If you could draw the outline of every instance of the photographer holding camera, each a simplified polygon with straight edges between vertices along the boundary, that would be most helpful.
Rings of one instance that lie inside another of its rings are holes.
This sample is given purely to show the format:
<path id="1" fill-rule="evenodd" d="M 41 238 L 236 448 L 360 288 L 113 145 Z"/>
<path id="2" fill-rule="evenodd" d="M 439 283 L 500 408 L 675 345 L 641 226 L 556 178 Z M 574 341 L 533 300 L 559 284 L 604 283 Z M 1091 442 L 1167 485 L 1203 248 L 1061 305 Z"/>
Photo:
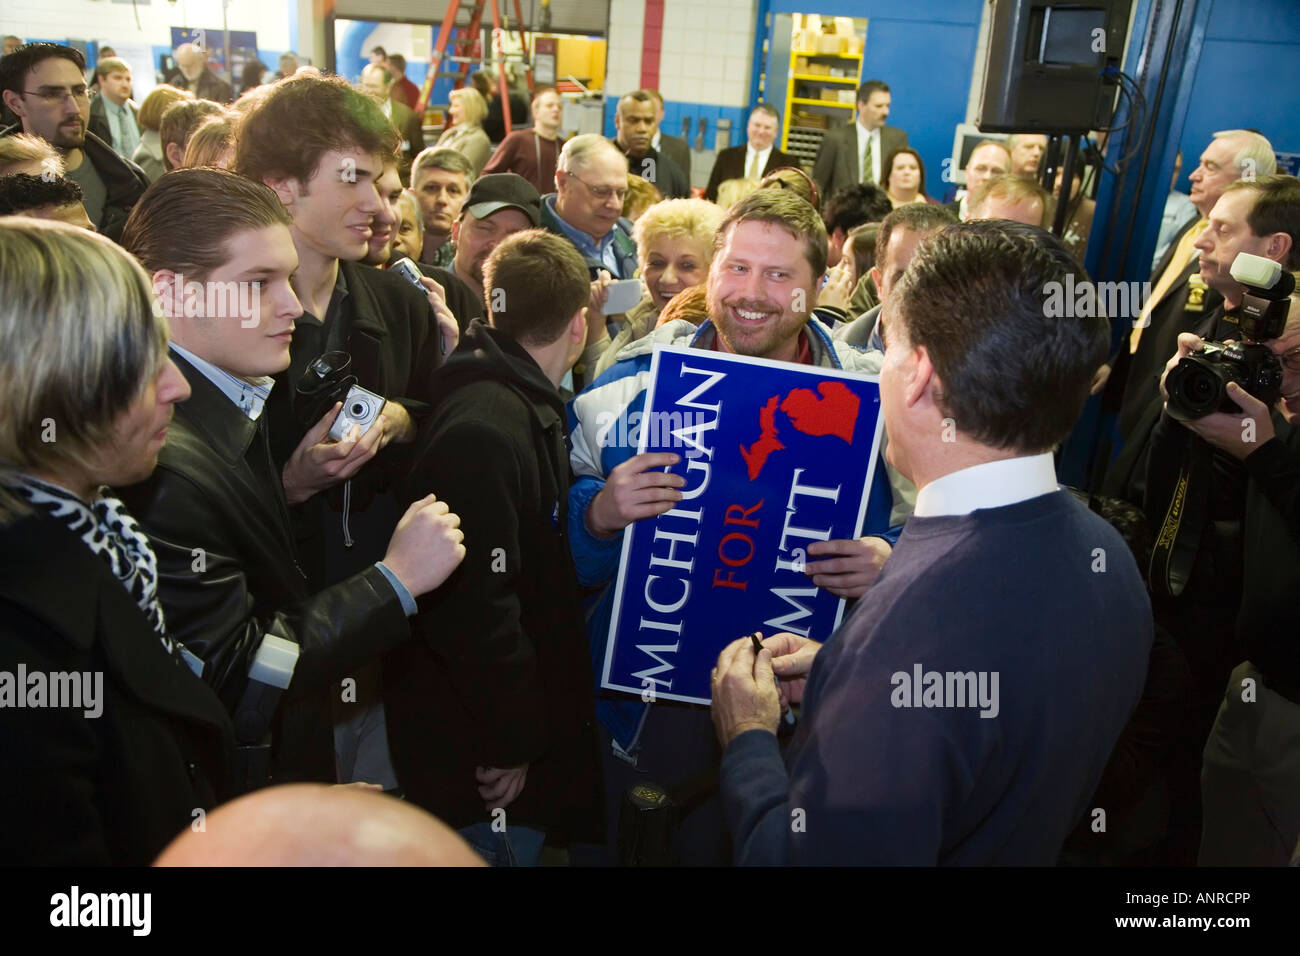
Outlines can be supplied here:
<path id="1" fill-rule="evenodd" d="M 1295 639 L 1294 596 L 1300 585 L 1300 437 L 1294 426 L 1300 411 L 1300 313 L 1286 271 L 1300 270 L 1300 181 L 1288 175 L 1229 185 L 1211 213 L 1210 226 L 1197 242 L 1204 281 L 1224 295 L 1226 316 L 1200 332 L 1222 343 L 1240 341 L 1245 345 L 1188 358 L 1204 348 L 1201 336 L 1184 333 L 1160 383 L 1167 407 L 1154 432 L 1148 470 L 1146 512 L 1159 532 L 1151 575 L 1157 613 L 1172 611 L 1202 690 L 1222 687 L 1229 668 L 1235 665 L 1204 752 L 1201 865 L 1286 864 L 1300 835 L 1300 752 L 1282 743 L 1300 732 L 1300 643 Z M 1209 634 L 1198 590 L 1217 595 L 1216 604 L 1235 596 L 1233 634 Z M 1271 269 L 1251 256 L 1281 264 Z"/>

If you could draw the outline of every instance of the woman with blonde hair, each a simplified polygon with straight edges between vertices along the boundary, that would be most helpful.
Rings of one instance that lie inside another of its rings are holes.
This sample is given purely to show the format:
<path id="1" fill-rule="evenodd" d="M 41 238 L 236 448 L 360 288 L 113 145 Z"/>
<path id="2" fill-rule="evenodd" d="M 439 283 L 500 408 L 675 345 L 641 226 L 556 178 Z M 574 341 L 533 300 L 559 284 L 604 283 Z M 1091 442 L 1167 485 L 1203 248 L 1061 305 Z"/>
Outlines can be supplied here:
<path id="1" fill-rule="evenodd" d="M 0 858 L 10 865 L 146 865 L 204 809 L 228 792 L 235 738 L 221 701 L 187 665 L 184 649 L 169 636 L 158 596 L 157 560 L 149 540 L 107 485 L 128 486 L 152 474 L 176 404 L 190 397 L 189 385 L 168 357 L 166 325 L 145 272 L 130 255 L 104 237 L 62 223 L 14 217 L 0 221 L 0 672 L 72 676 L 71 685 L 48 687 L 58 696 L 24 708 L 0 707 L 0 746 L 5 756 L 5 773 L 0 779 L 0 810 L 14 825 L 0 828 Z M 17 693 L 32 696 L 26 680 Z"/>
<path id="2" fill-rule="evenodd" d="M 145 98 L 140 107 L 137 118 L 141 132 L 140 142 L 132 156 L 132 160 L 143 169 L 151 182 L 156 181 L 166 170 L 160 133 L 161 120 L 168 107 L 183 99 L 193 99 L 193 93 L 166 84 L 162 84 L 155 87 Z"/>
<path id="3" fill-rule="evenodd" d="M 634 232 L 638 253 L 639 271 L 646 293 L 639 303 L 628 311 L 626 323 L 611 340 L 607 338 L 588 346 L 588 356 L 599 348 L 593 372 L 587 380 L 593 380 L 613 364 L 623 347 L 643 337 L 655 328 L 660 313 L 672 298 L 685 289 L 706 283 L 714 248 L 714 237 L 726 212 L 720 206 L 701 199 L 668 199 L 651 206 L 636 222 Z"/>
<path id="4" fill-rule="evenodd" d="M 228 115 L 210 117 L 204 120 L 191 136 L 187 144 L 182 168 L 206 167 L 228 169 L 233 161 L 235 148 L 235 133 L 234 116 Z"/>
<path id="5" fill-rule="evenodd" d="M 453 124 L 445 130 L 436 143 L 435 148 L 452 148 L 465 156 L 473 168 L 472 179 L 476 179 L 492 154 L 491 144 L 481 125 L 487 114 L 487 104 L 483 97 L 476 89 L 466 88 L 452 91 L 450 95 L 449 115 Z"/>
<path id="6" fill-rule="evenodd" d="M 761 180 L 754 178 L 737 178 L 725 180 L 718 185 L 716 204 L 721 208 L 726 209 L 760 188 Z"/>
<path id="7" fill-rule="evenodd" d="M 628 188 L 623 207 L 623 216 L 634 223 L 651 207 L 662 201 L 663 197 L 654 184 L 636 174 L 628 173 Z"/>

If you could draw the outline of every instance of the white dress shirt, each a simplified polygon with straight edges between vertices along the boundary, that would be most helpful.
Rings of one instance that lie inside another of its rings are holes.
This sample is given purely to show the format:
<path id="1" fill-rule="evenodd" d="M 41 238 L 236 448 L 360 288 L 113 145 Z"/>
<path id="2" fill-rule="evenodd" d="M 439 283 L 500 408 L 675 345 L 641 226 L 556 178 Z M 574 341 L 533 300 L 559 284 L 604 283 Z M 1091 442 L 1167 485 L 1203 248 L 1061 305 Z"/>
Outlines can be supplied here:
<path id="1" fill-rule="evenodd" d="M 881 181 L 881 166 L 882 162 L 880 128 L 873 129 L 869 133 L 860 122 L 854 122 L 857 133 L 857 150 L 858 164 L 861 165 L 861 161 L 868 139 L 871 139 L 872 151 L 872 181 L 883 189 L 884 187 Z M 863 170 L 859 169 L 859 182 L 862 181 Z"/>
<path id="2" fill-rule="evenodd" d="M 753 147 L 747 144 L 746 151 L 746 155 L 743 175 L 748 178 L 752 163 L 757 155 L 756 177 L 760 178 L 762 177 L 772 150 L 771 146 L 761 151 L 756 152 Z"/>
<path id="3" fill-rule="evenodd" d="M 914 514 L 919 517 L 967 515 L 976 510 L 1004 507 L 1059 490 L 1052 452 L 1000 460 L 972 466 L 946 475 L 918 490 Z"/>
<path id="4" fill-rule="evenodd" d="M 248 379 L 240 378 L 185 349 L 174 342 L 169 342 L 169 348 L 176 352 L 213 384 L 251 420 L 256 421 L 260 416 L 274 384 L 273 377 L 263 377 Z"/>

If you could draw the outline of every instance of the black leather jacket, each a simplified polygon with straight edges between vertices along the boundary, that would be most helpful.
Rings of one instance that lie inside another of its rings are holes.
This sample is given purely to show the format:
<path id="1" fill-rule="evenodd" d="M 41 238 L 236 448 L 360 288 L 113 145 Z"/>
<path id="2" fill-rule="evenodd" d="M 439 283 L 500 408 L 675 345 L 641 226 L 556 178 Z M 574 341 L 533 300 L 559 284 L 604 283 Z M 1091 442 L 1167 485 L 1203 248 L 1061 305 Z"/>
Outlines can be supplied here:
<path id="1" fill-rule="evenodd" d="M 271 460 L 265 418 L 255 424 L 199 371 L 173 352 L 172 357 L 191 385 L 192 397 L 178 406 L 156 469 L 150 480 L 120 491 L 151 540 L 159 562 L 159 587 L 169 633 L 206 662 L 204 677 L 233 712 L 244 692 L 249 664 L 265 634 L 271 633 L 301 645 L 301 653 L 274 725 L 274 781 L 335 779 L 329 688 L 375 656 L 390 650 L 411 636 L 398 594 L 375 566 L 312 595 L 301 569 L 277 467 Z"/>

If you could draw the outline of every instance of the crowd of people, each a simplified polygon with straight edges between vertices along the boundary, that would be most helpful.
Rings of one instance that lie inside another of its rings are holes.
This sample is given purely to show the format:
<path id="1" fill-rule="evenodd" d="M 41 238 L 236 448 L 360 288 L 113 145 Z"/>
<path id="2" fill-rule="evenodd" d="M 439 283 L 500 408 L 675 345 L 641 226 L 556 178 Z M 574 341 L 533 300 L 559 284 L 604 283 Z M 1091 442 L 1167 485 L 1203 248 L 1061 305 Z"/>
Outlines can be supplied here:
<path id="1" fill-rule="evenodd" d="M 1028 134 L 978 144 L 965 167 L 966 191 L 946 206 L 927 196 L 922 159 L 889 119 L 889 86 L 863 83 L 854 122 L 828 132 L 810 175 L 774 147 L 781 116 L 765 103 L 750 112 L 744 144 L 719 153 L 703 199 L 690 194 L 690 149 L 660 132 L 662 97 L 642 89 L 619 98 L 615 136 L 562 136 L 556 90 L 534 91 L 531 127 L 490 136 L 488 102 L 476 86 L 453 93 L 451 128 L 425 149 L 400 60 L 377 49 L 358 86 L 297 64 L 236 98 L 195 48 L 177 50 L 178 78 L 133 107 L 126 63 L 100 57 L 94 106 L 78 50 L 30 42 L 0 59 L 0 91 L 19 123 L 0 137 L 0 735 L 11 761 L 0 794 L 0 859 L 10 863 L 418 862 L 516 864 L 613 865 L 655 859 L 677 863 L 1284 864 L 1300 849 L 1300 661 L 1287 601 L 1300 581 L 1300 306 L 1259 345 L 1278 368 L 1275 405 L 1229 384 L 1234 409 L 1178 421 L 1167 413 L 1167 374 L 1208 342 L 1235 338 L 1244 289 L 1229 271 L 1240 252 L 1300 271 L 1300 179 L 1277 174 L 1269 141 L 1251 129 L 1217 133 L 1190 176 L 1196 218 L 1175 234 L 1135 315 L 1046 307 L 1049 288 L 1088 286 L 1079 236 L 1045 231 L 1054 199 L 1037 181 L 1046 139 Z M 849 608 L 829 641 L 784 632 L 729 643 L 713 668 L 711 708 L 600 689 L 599 672 L 628 528 L 673 510 L 689 496 L 681 454 L 638 451 L 634 440 L 658 346 L 721 352 L 877 377 L 884 430 L 860 537 L 811 542 L 802 573 Z M 1060 488 L 1054 457 L 1093 394 L 1116 416 L 1121 444 L 1090 489 Z M 1186 460 L 1201 459 L 1195 520 L 1179 530 L 1177 588 L 1151 559 Z M 670 824 L 630 836 L 627 805 L 659 785 L 676 805 Z M 993 679 L 985 710 L 943 702 L 943 674 Z M 898 684 L 913 667 L 940 674 L 939 700 L 899 704 Z M 392 838 L 386 861 L 349 837 L 364 819 Z M 190 828 L 196 810 L 213 811 L 206 837 Z M 616 307 L 629 279 L 641 301 Z"/>

